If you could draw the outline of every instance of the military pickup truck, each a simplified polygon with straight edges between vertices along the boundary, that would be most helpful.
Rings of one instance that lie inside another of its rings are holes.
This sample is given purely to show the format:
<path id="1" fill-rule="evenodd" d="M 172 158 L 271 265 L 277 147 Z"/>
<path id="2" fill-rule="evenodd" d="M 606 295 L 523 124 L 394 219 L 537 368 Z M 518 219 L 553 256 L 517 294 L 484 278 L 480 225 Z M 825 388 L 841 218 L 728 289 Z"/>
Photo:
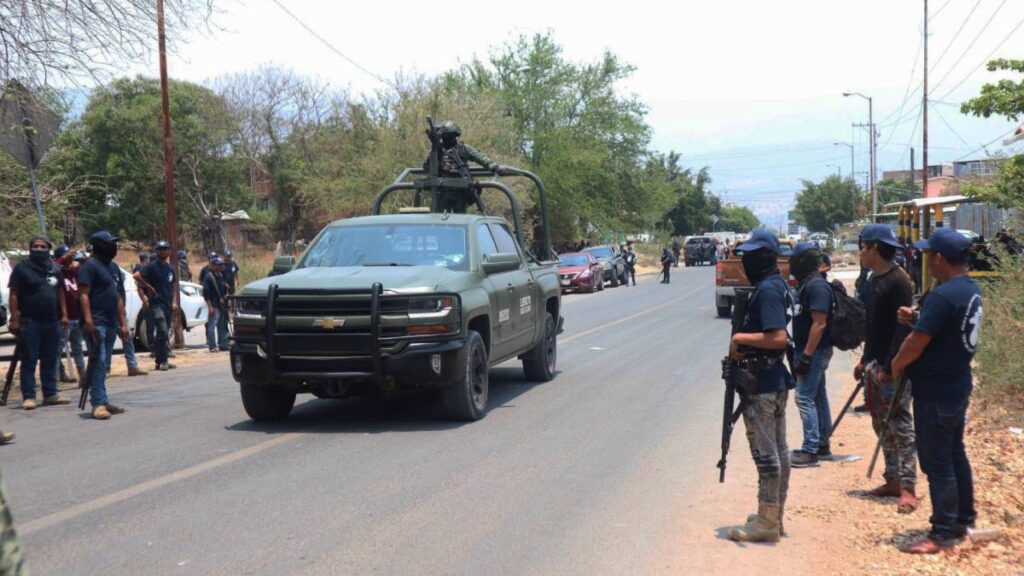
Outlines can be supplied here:
<path id="1" fill-rule="evenodd" d="M 527 251 L 517 198 L 493 173 L 474 170 L 453 176 L 440 170 L 440 158 L 431 158 L 428 169 L 408 168 L 376 197 L 372 215 L 335 221 L 320 232 L 299 259 L 278 258 L 273 276 L 245 285 L 231 300 L 234 328 L 231 351 L 231 372 L 240 385 L 242 405 L 253 420 L 279 420 L 291 413 L 297 393 L 311 393 L 322 398 L 342 398 L 355 395 L 389 395 L 435 389 L 449 418 L 475 421 L 485 416 L 489 392 L 489 368 L 509 360 L 520 358 L 528 380 L 550 381 L 556 374 L 557 336 L 562 327 L 558 265 L 550 250 L 543 185 L 534 174 L 513 168 L 501 167 L 502 175 L 527 177 L 537 185 L 543 220 L 537 256 Z M 514 224 L 486 212 L 479 192 L 493 188 L 509 198 Z M 415 205 L 398 208 L 398 214 L 383 213 L 397 201 L 389 195 L 399 191 L 415 191 Z M 420 206 L 422 194 L 431 195 L 432 207 Z M 432 154 L 442 153 L 434 138 Z M 475 204 L 480 214 L 466 213 Z M 408 176 L 422 177 L 407 183 Z"/>

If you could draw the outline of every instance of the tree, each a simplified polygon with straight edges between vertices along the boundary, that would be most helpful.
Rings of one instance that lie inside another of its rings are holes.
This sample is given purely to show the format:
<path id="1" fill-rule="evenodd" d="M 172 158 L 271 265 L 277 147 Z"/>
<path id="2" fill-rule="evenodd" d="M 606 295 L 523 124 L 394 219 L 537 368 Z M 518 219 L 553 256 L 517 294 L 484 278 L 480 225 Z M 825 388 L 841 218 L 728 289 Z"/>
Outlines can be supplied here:
<path id="1" fill-rule="evenodd" d="M 961 113 L 987 118 L 995 114 L 1006 118 L 1014 122 L 1019 121 L 1024 114 L 1024 80 L 1018 81 L 1004 79 L 992 84 L 986 84 L 982 87 L 980 96 L 966 101 L 961 106 Z M 991 73 L 996 71 L 1024 73 L 1024 60 L 997 59 L 989 62 L 987 68 Z"/>
<path id="2" fill-rule="evenodd" d="M 711 228 L 711 215 L 719 212 L 720 202 L 709 190 L 711 179 L 706 167 L 694 173 L 689 169 L 677 170 L 674 163 L 678 161 L 677 157 L 670 155 L 668 161 L 667 172 L 674 175 L 669 182 L 676 198 L 675 205 L 664 215 L 669 228 L 674 236 L 692 235 Z"/>
<path id="3" fill-rule="evenodd" d="M 799 221 L 813 231 L 831 230 L 834 224 L 852 222 L 858 215 L 864 199 L 862 192 L 852 179 L 841 179 L 834 174 L 818 183 L 803 179 L 803 190 L 796 196 L 796 205 L 793 213 Z"/>
<path id="4" fill-rule="evenodd" d="M 884 179 L 875 184 L 878 191 L 878 203 L 880 207 L 890 203 L 899 202 L 910 200 L 921 196 L 921 190 L 917 185 L 909 181 L 901 180 Z"/>
<path id="5" fill-rule="evenodd" d="M 724 231 L 744 232 L 749 231 L 759 226 L 760 222 L 756 215 L 747 207 L 730 204 L 722 206 L 719 223 L 715 226 L 717 230 Z"/>

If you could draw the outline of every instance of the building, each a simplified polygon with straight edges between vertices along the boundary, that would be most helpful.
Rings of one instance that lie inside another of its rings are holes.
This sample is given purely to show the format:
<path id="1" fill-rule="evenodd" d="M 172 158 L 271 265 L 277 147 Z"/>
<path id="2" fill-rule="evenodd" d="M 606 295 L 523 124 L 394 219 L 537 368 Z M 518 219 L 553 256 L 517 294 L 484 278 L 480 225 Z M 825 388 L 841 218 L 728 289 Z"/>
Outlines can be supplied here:
<path id="1" fill-rule="evenodd" d="M 959 194 L 961 181 L 985 182 L 995 179 L 999 173 L 999 167 L 1002 160 L 996 159 L 982 159 L 950 162 L 928 166 L 928 187 L 923 196 L 928 198 Z M 883 171 L 883 179 L 902 181 L 909 180 L 911 175 L 911 170 Z M 916 170 L 914 176 L 914 183 L 922 183 L 924 170 Z"/>

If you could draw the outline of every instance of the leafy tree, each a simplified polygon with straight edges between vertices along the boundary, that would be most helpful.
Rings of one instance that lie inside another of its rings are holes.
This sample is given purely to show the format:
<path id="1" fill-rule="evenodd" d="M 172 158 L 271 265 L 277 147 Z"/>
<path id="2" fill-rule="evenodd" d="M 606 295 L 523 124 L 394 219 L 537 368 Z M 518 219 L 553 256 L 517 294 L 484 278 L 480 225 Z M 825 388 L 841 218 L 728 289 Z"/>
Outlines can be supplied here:
<path id="1" fill-rule="evenodd" d="M 742 232 L 749 231 L 759 226 L 760 222 L 756 215 L 747 207 L 739 205 L 730 204 L 723 206 L 719 215 L 720 219 L 715 228 L 721 231 L 729 231 Z"/>
<path id="2" fill-rule="evenodd" d="M 986 84 L 982 87 L 980 96 L 964 102 L 961 106 L 961 113 L 987 118 L 994 115 L 1002 116 L 1014 122 L 1019 121 L 1024 114 L 1024 80 L 1018 81 L 1003 79 L 993 84 Z M 1024 60 L 997 59 L 989 62 L 987 66 L 988 71 L 1014 72 L 1024 74 Z"/>
<path id="3" fill-rule="evenodd" d="M 876 187 L 878 191 L 878 203 L 880 207 L 890 203 L 905 201 L 921 196 L 921 189 L 915 184 L 905 180 L 884 179 L 876 183 Z"/>
<path id="4" fill-rule="evenodd" d="M 834 174 L 817 183 L 803 179 L 803 188 L 796 198 L 796 204 L 792 214 L 812 231 L 831 230 L 834 223 L 845 223 L 853 221 L 858 215 L 864 199 L 861 191 L 852 179 L 841 179 Z"/>

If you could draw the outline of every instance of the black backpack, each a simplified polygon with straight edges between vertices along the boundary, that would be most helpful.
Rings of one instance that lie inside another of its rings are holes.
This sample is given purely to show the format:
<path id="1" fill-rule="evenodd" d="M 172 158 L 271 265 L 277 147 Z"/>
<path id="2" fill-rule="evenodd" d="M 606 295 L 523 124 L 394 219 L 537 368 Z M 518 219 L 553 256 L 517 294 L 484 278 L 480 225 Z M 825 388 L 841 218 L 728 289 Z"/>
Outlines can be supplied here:
<path id="1" fill-rule="evenodd" d="M 866 308 L 863 302 L 854 297 L 850 296 L 842 282 L 834 279 L 830 284 L 833 294 L 833 312 L 829 328 L 829 334 L 834 347 L 844 351 L 854 350 L 866 340 Z"/>

